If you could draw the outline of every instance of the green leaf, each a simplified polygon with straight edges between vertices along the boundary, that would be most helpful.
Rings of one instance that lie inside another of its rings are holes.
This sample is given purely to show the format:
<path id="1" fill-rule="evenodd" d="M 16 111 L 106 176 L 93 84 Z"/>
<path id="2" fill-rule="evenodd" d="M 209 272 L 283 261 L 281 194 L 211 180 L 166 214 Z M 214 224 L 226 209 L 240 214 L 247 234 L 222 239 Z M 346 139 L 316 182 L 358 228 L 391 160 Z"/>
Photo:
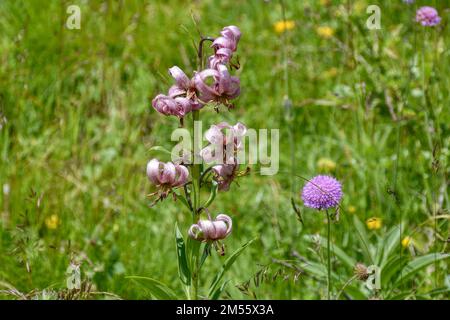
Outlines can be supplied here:
<path id="1" fill-rule="evenodd" d="M 229 280 L 225 280 L 222 285 L 215 290 L 212 294 L 210 298 L 212 299 L 210 300 L 215 300 L 219 299 L 226 286 L 229 282 Z"/>
<path id="2" fill-rule="evenodd" d="M 321 264 L 315 262 L 307 261 L 308 262 L 303 262 L 299 264 L 300 268 L 313 275 L 320 278 L 327 278 L 327 270 L 325 266 Z"/>
<path id="3" fill-rule="evenodd" d="M 371 264 L 374 264 L 374 259 L 372 256 L 370 249 L 370 244 L 366 230 L 362 222 L 355 215 L 353 218 L 357 234 L 357 237 L 360 241 L 362 245 L 363 254 L 365 255 L 366 259 L 370 261 Z"/>
<path id="4" fill-rule="evenodd" d="M 188 265 L 190 270 L 195 270 L 197 266 L 198 253 L 200 249 L 202 243 L 189 237 L 187 238 L 186 247 L 186 254 L 188 261 Z"/>
<path id="5" fill-rule="evenodd" d="M 155 298 L 159 300 L 177 300 L 176 294 L 168 287 L 163 283 L 159 281 L 152 278 L 140 276 L 127 276 L 126 279 L 130 279 L 147 289 L 151 295 Z"/>
<path id="6" fill-rule="evenodd" d="M 387 262 L 390 256 L 396 247 L 397 248 L 400 244 L 401 232 L 401 225 L 393 227 L 386 235 L 382 242 L 383 247 L 382 257 L 380 253 L 380 258 L 377 259 L 378 265 L 382 268 Z"/>
<path id="7" fill-rule="evenodd" d="M 224 275 L 230 268 L 242 252 L 252 243 L 257 239 L 255 238 L 249 241 L 238 249 L 226 260 L 221 269 L 214 278 L 210 286 L 209 292 L 208 296 L 211 297 L 213 294 L 220 281 Z"/>
<path id="8" fill-rule="evenodd" d="M 404 267 L 407 262 L 408 258 L 405 256 L 398 256 L 396 255 L 387 260 L 381 268 L 380 274 L 381 280 L 381 286 L 382 290 L 383 290 L 389 287 L 393 282 L 392 280 L 397 273 Z"/>
<path id="9" fill-rule="evenodd" d="M 191 211 L 191 208 L 188 202 L 184 196 L 174 191 L 173 192 L 175 193 L 176 197 L 176 199 L 181 201 L 186 208 L 190 211 Z"/>
<path id="10" fill-rule="evenodd" d="M 178 227 L 177 222 L 175 225 L 175 235 L 177 255 L 178 265 L 178 271 L 180 280 L 186 285 L 189 286 L 191 283 L 191 273 L 188 264 L 186 254 L 186 248 L 184 240 L 182 235 Z"/>
<path id="11" fill-rule="evenodd" d="M 435 262 L 449 258 L 450 254 L 434 253 L 418 257 L 411 261 L 403 268 L 401 273 L 397 279 L 395 284 L 400 284 L 407 280 L 413 276 L 422 269 Z"/>
<path id="12" fill-rule="evenodd" d="M 206 243 L 204 247 L 203 253 L 201 258 L 199 267 L 200 269 L 203 265 L 206 259 L 210 254 L 210 252 L 212 245 L 211 243 Z"/>
<path id="13" fill-rule="evenodd" d="M 216 196 L 218 188 L 218 183 L 216 181 L 212 181 L 212 187 L 210 193 L 210 195 L 208 199 L 203 206 L 204 208 L 208 208 L 210 205 L 214 200 Z"/>
<path id="14" fill-rule="evenodd" d="M 148 151 L 151 152 L 160 152 L 171 155 L 171 152 L 165 148 L 161 146 L 155 146 L 151 147 Z"/>
<path id="15" fill-rule="evenodd" d="M 341 248 L 334 244 L 332 244 L 331 247 L 331 251 L 345 264 L 349 267 L 353 269 L 356 263 L 356 261 L 344 252 Z M 320 245 L 325 248 L 326 248 L 327 243 L 327 239 L 323 237 L 320 237 Z M 313 238 L 309 235 L 307 235 L 303 238 L 307 241 L 311 243 L 315 243 L 314 242 Z"/>

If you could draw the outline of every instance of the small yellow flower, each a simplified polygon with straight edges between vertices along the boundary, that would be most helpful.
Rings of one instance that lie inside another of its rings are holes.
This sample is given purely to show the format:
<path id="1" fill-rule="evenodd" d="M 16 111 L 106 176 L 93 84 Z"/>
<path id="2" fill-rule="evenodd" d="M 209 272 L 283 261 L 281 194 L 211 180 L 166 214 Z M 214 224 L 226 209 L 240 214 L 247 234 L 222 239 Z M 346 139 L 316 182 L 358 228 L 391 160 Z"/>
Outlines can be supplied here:
<path id="1" fill-rule="evenodd" d="M 279 21 L 274 24 L 274 28 L 277 33 L 282 33 L 286 31 L 291 30 L 295 27 L 295 21 L 289 20 L 285 20 L 287 21 Z"/>
<path id="2" fill-rule="evenodd" d="M 356 211 L 356 207 L 351 205 L 351 206 L 348 207 L 347 212 L 351 214 L 354 214 Z"/>
<path id="3" fill-rule="evenodd" d="M 319 36 L 325 39 L 327 39 L 331 38 L 334 34 L 334 29 L 328 26 L 319 26 L 321 27 L 317 27 L 316 31 Z"/>
<path id="4" fill-rule="evenodd" d="M 401 242 L 402 246 L 405 248 L 407 248 L 412 242 L 412 238 L 408 236 L 407 236 L 403 238 Z"/>
<path id="5" fill-rule="evenodd" d="M 355 13 L 358 14 L 364 13 L 362 12 L 365 11 L 367 7 L 367 5 L 365 1 L 356 1 L 354 4 L 353 8 Z"/>
<path id="6" fill-rule="evenodd" d="M 320 0 L 320 4 L 323 6 L 328 6 L 330 4 L 330 0 Z"/>
<path id="7" fill-rule="evenodd" d="M 45 219 L 45 223 L 47 228 L 53 230 L 57 228 L 60 222 L 59 218 L 57 214 L 52 214 L 52 215 L 48 217 Z"/>
<path id="8" fill-rule="evenodd" d="M 376 217 L 373 217 L 366 220 L 366 224 L 369 230 L 377 230 L 381 228 L 382 226 L 382 221 L 381 219 Z"/>
<path id="9" fill-rule="evenodd" d="M 317 163 L 318 169 L 322 171 L 331 171 L 335 170 L 336 167 L 336 163 L 332 160 L 328 158 L 320 158 Z"/>
<path id="10" fill-rule="evenodd" d="M 323 73 L 324 78 L 332 78 L 336 76 L 338 72 L 338 69 L 334 67 L 331 68 L 327 70 Z"/>

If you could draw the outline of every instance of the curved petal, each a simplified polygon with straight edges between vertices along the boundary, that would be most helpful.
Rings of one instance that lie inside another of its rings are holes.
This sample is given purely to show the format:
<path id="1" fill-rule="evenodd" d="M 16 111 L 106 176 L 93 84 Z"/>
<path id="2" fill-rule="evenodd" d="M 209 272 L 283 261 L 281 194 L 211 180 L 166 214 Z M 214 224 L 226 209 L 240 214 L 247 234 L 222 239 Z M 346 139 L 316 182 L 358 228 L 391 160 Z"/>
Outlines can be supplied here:
<path id="1" fill-rule="evenodd" d="M 176 173 L 175 165 L 173 163 L 169 162 L 167 163 L 165 163 L 163 169 L 159 171 L 159 178 L 160 182 L 164 184 L 168 184 L 172 185 L 175 179 Z"/>
<path id="2" fill-rule="evenodd" d="M 223 239 L 227 236 L 227 224 L 223 221 L 214 221 L 213 223 L 215 228 L 215 232 L 214 237 L 212 240 L 216 240 Z"/>
<path id="3" fill-rule="evenodd" d="M 201 229 L 199 225 L 198 224 L 194 224 L 189 228 L 188 233 L 189 237 L 196 240 L 203 240 L 203 238 L 201 236 Z"/>
<path id="4" fill-rule="evenodd" d="M 221 35 L 227 38 L 233 39 L 237 42 L 239 41 L 241 37 L 241 33 L 239 28 L 237 26 L 231 25 L 223 28 L 221 32 Z"/>
<path id="5" fill-rule="evenodd" d="M 168 95 L 172 98 L 174 98 L 178 96 L 186 94 L 186 90 L 182 88 L 177 85 L 174 85 L 169 88 Z"/>
<path id="6" fill-rule="evenodd" d="M 187 168 L 185 166 L 181 165 L 176 165 L 175 167 L 177 175 L 174 183 L 172 186 L 175 187 L 183 185 L 187 182 L 189 176 L 189 172 Z"/>
<path id="7" fill-rule="evenodd" d="M 212 76 L 215 84 L 217 78 L 219 77 L 219 73 L 213 69 L 206 69 L 194 75 L 194 83 L 197 90 L 199 94 L 199 99 L 204 102 L 208 102 L 215 99 L 220 94 L 215 90 L 214 86 L 208 86 L 204 81 Z"/>
<path id="8" fill-rule="evenodd" d="M 211 125 L 210 129 L 207 130 L 205 134 L 205 136 L 206 140 L 212 144 L 223 144 L 223 134 L 221 130 L 223 127 L 222 128 L 220 123 L 219 125 Z"/>
<path id="9" fill-rule="evenodd" d="M 237 122 L 236 125 L 233 126 L 233 130 L 236 136 L 241 137 L 242 137 L 246 134 L 247 130 L 247 128 L 243 123 L 239 122 Z"/>
<path id="10" fill-rule="evenodd" d="M 215 235 L 215 227 L 213 223 L 213 221 L 207 220 L 200 220 L 198 223 L 199 226 L 203 234 L 203 237 L 206 239 L 214 239 Z"/>
<path id="11" fill-rule="evenodd" d="M 229 49 L 234 52 L 235 50 L 236 52 L 237 44 L 234 38 L 227 38 L 222 36 L 215 39 L 211 46 L 212 47 L 216 50 L 220 49 L 221 48 L 225 48 Z"/>
<path id="12" fill-rule="evenodd" d="M 216 218 L 216 221 L 223 221 L 226 225 L 227 226 L 226 235 L 227 236 L 231 233 L 232 229 L 232 219 L 227 215 L 223 214 L 219 214 Z"/>
<path id="13" fill-rule="evenodd" d="M 201 150 L 200 153 L 199 153 L 204 162 L 208 164 L 213 162 L 214 161 L 215 161 L 217 156 L 215 151 L 216 151 L 215 145 L 209 145 Z"/>
<path id="14" fill-rule="evenodd" d="M 231 77 L 231 82 L 227 92 L 225 93 L 228 97 L 229 99 L 233 99 L 239 96 L 240 94 L 240 82 L 239 78 L 235 77 Z"/>
<path id="15" fill-rule="evenodd" d="M 160 163 L 157 159 L 153 159 L 148 162 L 146 170 L 147 176 L 151 182 L 155 184 L 155 185 L 159 185 L 160 184 L 159 177 L 159 171 Z"/>
<path id="16" fill-rule="evenodd" d="M 159 93 L 152 101 L 152 105 L 155 110 L 165 115 L 172 115 L 174 110 L 176 109 L 176 104 L 175 100 L 170 97 L 160 94 Z"/>
<path id="17" fill-rule="evenodd" d="M 184 97 L 176 97 L 175 100 L 177 104 L 177 107 L 174 113 L 174 115 L 175 115 L 181 118 L 182 117 L 184 117 L 187 113 L 191 112 L 192 108 L 192 102 L 191 100 Z"/>
<path id="18" fill-rule="evenodd" d="M 173 67 L 169 69 L 169 74 L 175 79 L 176 83 L 179 87 L 184 89 L 186 90 L 189 88 L 190 84 L 190 80 L 182 70 L 177 66 L 173 66 Z"/>

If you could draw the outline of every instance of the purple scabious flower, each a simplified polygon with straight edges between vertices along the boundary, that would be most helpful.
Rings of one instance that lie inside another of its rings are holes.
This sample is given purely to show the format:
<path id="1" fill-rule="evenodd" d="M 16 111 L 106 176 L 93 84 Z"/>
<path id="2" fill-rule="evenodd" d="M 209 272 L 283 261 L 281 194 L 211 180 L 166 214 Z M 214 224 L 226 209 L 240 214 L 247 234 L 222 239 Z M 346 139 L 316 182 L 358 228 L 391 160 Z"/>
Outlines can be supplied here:
<path id="1" fill-rule="evenodd" d="M 316 209 L 320 210 L 332 208 L 338 206 L 343 194 L 342 189 L 341 183 L 333 177 L 324 175 L 318 175 L 306 183 L 302 191 L 302 199 L 305 205 L 305 206 Z"/>
<path id="2" fill-rule="evenodd" d="M 419 8 L 416 13 L 416 21 L 420 23 L 424 26 L 435 26 L 439 24 L 441 20 L 441 16 L 440 18 L 437 11 L 435 8 L 428 6 L 424 6 L 420 8 Z"/>

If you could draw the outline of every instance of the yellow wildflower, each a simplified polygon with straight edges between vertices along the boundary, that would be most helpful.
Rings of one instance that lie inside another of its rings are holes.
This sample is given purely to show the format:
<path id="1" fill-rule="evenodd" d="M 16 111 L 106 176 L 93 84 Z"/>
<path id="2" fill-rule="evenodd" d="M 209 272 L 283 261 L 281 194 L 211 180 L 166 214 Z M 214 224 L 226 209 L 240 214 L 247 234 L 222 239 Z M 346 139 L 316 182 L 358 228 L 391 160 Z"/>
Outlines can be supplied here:
<path id="1" fill-rule="evenodd" d="M 334 67 L 333 67 L 329 69 L 324 72 L 323 74 L 325 78 L 332 78 L 336 76 L 338 72 L 338 69 Z"/>
<path id="2" fill-rule="evenodd" d="M 335 170 L 336 166 L 336 163 L 332 160 L 328 158 L 320 158 L 317 163 L 318 169 L 322 171 L 331 171 Z"/>
<path id="3" fill-rule="evenodd" d="M 405 248 L 407 248 L 412 242 L 412 238 L 408 236 L 407 236 L 403 238 L 401 242 L 402 246 Z"/>
<path id="4" fill-rule="evenodd" d="M 53 230 L 57 228 L 60 222 L 59 218 L 57 214 L 52 214 L 52 215 L 46 218 L 45 220 L 45 224 L 47 228 Z"/>
<path id="5" fill-rule="evenodd" d="M 382 226 L 382 221 L 381 219 L 376 217 L 373 217 L 366 220 L 366 224 L 369 230 L 377 230 L 381 228 Z"/>
<path id="6" fill-rule="evenodd" d="M 334 29 L 328 26 L 321 26 L 317 28 L 316 31 L 318 35 L 325 39 L 327 39 L 331 38 L 334 34 Z"/>
<path id="7" fill-rule="evenodd" d="M 347 212 L 351 214 L 354 214 L 356 211 L 356 207 L 351 205 L 351 206 L 348 207 Z"/>
<path id="8" fill-rule="evenodd" d="M 353 8 L 355 13 L 359 15 L 359 14 L 363 13 L 366 9 L 367 7 L 367 3 L 366 5 L 365 1 L 356 1 L 354 4 Z"/>
<path id="9" fill-rule="evenodd" d="M 295 21 L 289 20 L 285 20 L 287 21 L 279 21 L 274 24 L 274 28 L 277 33 L 282 33 L 286 31 L 291 30 L 295 27 Z"/>

